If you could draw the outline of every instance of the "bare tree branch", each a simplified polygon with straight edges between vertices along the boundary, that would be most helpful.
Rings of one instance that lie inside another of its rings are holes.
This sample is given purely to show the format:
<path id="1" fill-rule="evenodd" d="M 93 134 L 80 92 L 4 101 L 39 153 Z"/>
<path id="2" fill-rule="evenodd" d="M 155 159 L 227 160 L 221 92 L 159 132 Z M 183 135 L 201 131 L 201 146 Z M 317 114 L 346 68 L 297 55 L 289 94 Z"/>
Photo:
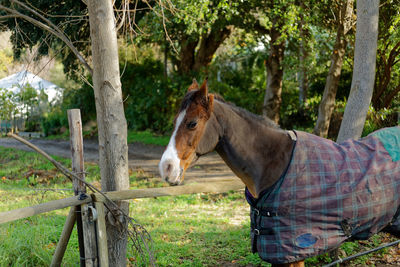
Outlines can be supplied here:
<path id="1" fill-rule="evenodd" d="M 36 15 L 40 18 L 44 20 L 47 24 L 40 21 L 29 16 L 23 14 L 14 9 L 5 6 L 0 4 L 0 9 L 10 14 L 11 15 L 6 15 L 8 18 L 13 17 L 23 19 L 51 33 L 63 41 L 71 50 L 79 60 L 86 68 L 92 76 L 93 71 L 88 63 L 76 48 L 67 36 L 55 25 L 36 11 L 25 5 L 15 0 L 11 0 L 14 2 L 21 5 L 29 11 Z M 0 17 L 1 18 L 5 16 Z"/>
<path id="2" fill-rule="evenodd" d="M 2 15 L 4 16 L 0 16 L 0 22 L 2 20 L 6 20 L 11 18 L 15 18 L 15 16 L 13 15 Z"/>
<path id="3" fill-rule="evenodd" d="M 91 75 L 93 71 L 92 69 L 87 62 L 80 53 L 75 47 L 70 40 L 58 26 L 53 23 L 48 19 L 36 11 L 25 4 L 17 0 L 11 0 L 12 2 L 17 4 L 24 8 L 33 14 L 37 16 L 53 28 L 58 34 L 54 34 L 66 43 L 67 45 L 84 65 L 88 70 Z"/>
<path id="4" fill-rule="evenodd" d="M 162 16 L 162 20 L 165 34 L 166 35 L 166 39 L 170 42 L 171 46 L 177 55 L 178 53 L 179 55 L 179 53 L 175 47 L 175 46 L 168 33 L 168 31 L 166 25 L 166 17 L 164 13 L 164 6 L 162 5 L 162 1 L 160 0 L 159 2 L 160 4 Z"/>
<path id="5" fill-rule="evenodd" d="M 119 31 L 119 30 L 124 24 L 126 13 L 129 12 L 129 1 L 125 0 L 124 0 L 123 4 L 121 5 L 123 5 L 122 14 L 122 19 L 121 17 L 119 25 L 116 28 L 117 31 Z"/>
<path id="6" fill-rule="evenodd" d="M 48 17 L 68 18 L 82 18 L 80 19 L 86 18 L 88 21 L 88 15 L 74 15 L 70 14 L 68 15 L 50 14 L 46 13 L 33 5 L 33 4 L 30 3 L 29 0 L 26 0 L 26 5 L 27 5 L 38 12 Z"/>

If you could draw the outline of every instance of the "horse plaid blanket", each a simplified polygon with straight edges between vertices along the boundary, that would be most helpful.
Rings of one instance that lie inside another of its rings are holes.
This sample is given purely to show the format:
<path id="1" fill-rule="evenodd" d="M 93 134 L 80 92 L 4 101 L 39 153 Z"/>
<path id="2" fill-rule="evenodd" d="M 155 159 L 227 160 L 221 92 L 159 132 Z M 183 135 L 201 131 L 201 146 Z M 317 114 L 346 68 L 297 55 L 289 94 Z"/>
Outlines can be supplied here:
<path id="1" fill-rule="evenodd" d="M 397 212 L 400 202 L 400 127 L 393 127 L 378 131 L 360 140 L 348 140 L 339 144 L 304 132 L 296 131 L 297 139 L 289 166 L 277 183 L 265 192 L 257 199 L 252 198 L 251 194 L 246 190 L 246 197 L 251 207 L 251 235 L 253 252 L 257 252 L 262 259 L 271 263 L 287 263 L 297 261 L 326 252 L 337 247 L 343 242 L 350 238 L 359 239 L 365 239 L 378 232 L 386 226 L 391 225 L 391 230 L 400 233 L 400 220 Z"/>

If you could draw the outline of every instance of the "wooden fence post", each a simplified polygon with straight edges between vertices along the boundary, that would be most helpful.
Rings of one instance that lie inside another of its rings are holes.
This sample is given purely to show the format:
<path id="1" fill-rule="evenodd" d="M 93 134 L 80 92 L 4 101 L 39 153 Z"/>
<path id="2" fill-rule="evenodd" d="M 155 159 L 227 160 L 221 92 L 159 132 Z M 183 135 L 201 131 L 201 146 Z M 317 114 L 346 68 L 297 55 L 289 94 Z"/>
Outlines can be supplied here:
<path id="1" fill-rule="evenodd" d="M 61 266 L 62 260 L 63 257 L 68 244 L 69 239 L 76 221 L 76 207 L 74 206 L 75 207 L 71 207 L 70 212 L 66 220 L 60 239 L 58 243 L 51 262 L 50 267 L 56 267 Z"/>
<path id="2" fill-rule="evenodd" d="M 99 263 L 100 267 L 108 267 L 109 265 L 108 253 L 107 236 L 106 229 L 105 216 L 104 203 L 102 202 L 95 202 L 95 206 L 97 211 L 98 218 L 97 219 L 97 231 L 98 243 Z"/>
<path id="3" fill-rule="evenodd" d="M 97 266 L 97 251 L 95 229 L 94 221 L 90 217 L 91 204 L 84 204 L 77 208 L 77 226 L 81 261 L 80 259 L 81 266 L 91 267 L 92 266 Z M 70 109 L 68 112 L 68 117 L 70 133 L 70 141 L 72 157 L 72 170 L 76 175 L 82 179 L 85 179 L 84 166 L 83 146 L 82 125 L 80 111 L 79 109 Z M 75 195 L 82 195 L 86 193 L 86 186 L 81 182 L 76 180 L 73 182 L 74 186 Z"/>

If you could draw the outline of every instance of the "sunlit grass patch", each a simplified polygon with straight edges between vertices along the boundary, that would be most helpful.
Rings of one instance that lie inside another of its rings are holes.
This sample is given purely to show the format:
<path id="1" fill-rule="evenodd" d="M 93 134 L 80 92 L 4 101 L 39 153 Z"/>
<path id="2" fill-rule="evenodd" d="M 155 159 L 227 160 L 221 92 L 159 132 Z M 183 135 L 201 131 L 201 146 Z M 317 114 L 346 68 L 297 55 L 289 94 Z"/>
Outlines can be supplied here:
<path id="1" fill-rule="evenodd" d="M 138 131 L 128 130 L 127 142 L 130 143 L 139 142 L 145 144 L 147 144 L 165 146 L 167 145 L 169 141 L 170 135 L 163 135 L 154 133 L 150 131 Z M 52 135 L 47 136 L 46 139 L 51 140 L 69 140 L 69 131 L 66 131 L 66 132 L 62 134 Z M 97 134 L 98 133 L 90 132 L 84 132 L 83 134 L 84 138 L 96 138 Z"/>
<path id="2" fill-rule="evenodd" d="M 128 143 L 138 142 L 146 144 L 150 144 L 157 145 L 165 146 L 167 145 L 169 140 L 169 136 L 161 135 L 156 134 L 149 131 L 128 131 Z"/>

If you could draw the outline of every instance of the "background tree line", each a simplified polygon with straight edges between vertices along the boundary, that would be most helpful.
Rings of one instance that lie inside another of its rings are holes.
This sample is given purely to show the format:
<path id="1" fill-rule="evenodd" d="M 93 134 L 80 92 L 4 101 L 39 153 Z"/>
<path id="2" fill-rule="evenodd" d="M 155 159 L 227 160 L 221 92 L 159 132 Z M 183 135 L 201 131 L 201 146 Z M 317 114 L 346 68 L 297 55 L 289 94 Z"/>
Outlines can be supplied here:
<path id="1" fill-rule="evenodd" d="M 1 108 L 0 113 L 0 120 L 1 130 L 10 131 L 18 130 L 14 122 L 18 118 L 23 118 L 25 121 L 25 131 L 40 131 L 40 122 L 44 120 L 40 117 L 47 116 L 51 109 L 47 94 L 45 93 L 43 89 L 38 91 L 28 83 L 24 86 L 20 87 L 18 92 L 15 93 L 0 87 L 0 104 Z"/>
<path id="2" fill-rule="evenodd" d="M 357 12 L 353 0 L 316 1 L 278 0 L 255 0 L 249 1 L 207 0 L 197 1 L 173 0 L 168 2 L 148 1 L 115 2 L 117 7 L 124 3 L 130 21 L 119 28 L 121 77 L 125 111 L 129 128 L 137 130 L 150 129 L 155 132 L 164 133 L 169 131 L 180 99 L 193 77 L 201 79 L 208 75 L 211 90 L 222 95 L 226 99 L 255 113 L 270 117 L 284 128 L 306 129 L 319 135 L 336 138 L 351 85 Z M 65 110 L 69 108 L 81 108 L 84 121 L 96 119 L 93 90 L 84 81 L 89 76 L 75 56 L 63 42 L 28 22 L 2 19 L 2 30 L 11 30 L 14 55 L 17 59 L 28 49 L 38 46 L 40 55 L 54 54 L 63 64 L 68 77 L 77 81 L 77 85 L 66 88 L 62 102 L 54 107 L 47 117 L 42 118 L 42 125 L 49 129 L 55 129 L 67 123 Z M 387 0 L 380 3 L 378 47 L 376 76 L 372 101 L 368 115 L 365 133 L 381 127 L 396 124 L 399 105 L 400 1 L 396 0 Z M 86 4 L 68 0 L 61 6 L 49 0 L 41 0 L 33 5 L 61 28 L 86 58 L 90 55 L 89 24 Z M 122 17 L 120 10 L 115 9 L 117 19 Z"/>

